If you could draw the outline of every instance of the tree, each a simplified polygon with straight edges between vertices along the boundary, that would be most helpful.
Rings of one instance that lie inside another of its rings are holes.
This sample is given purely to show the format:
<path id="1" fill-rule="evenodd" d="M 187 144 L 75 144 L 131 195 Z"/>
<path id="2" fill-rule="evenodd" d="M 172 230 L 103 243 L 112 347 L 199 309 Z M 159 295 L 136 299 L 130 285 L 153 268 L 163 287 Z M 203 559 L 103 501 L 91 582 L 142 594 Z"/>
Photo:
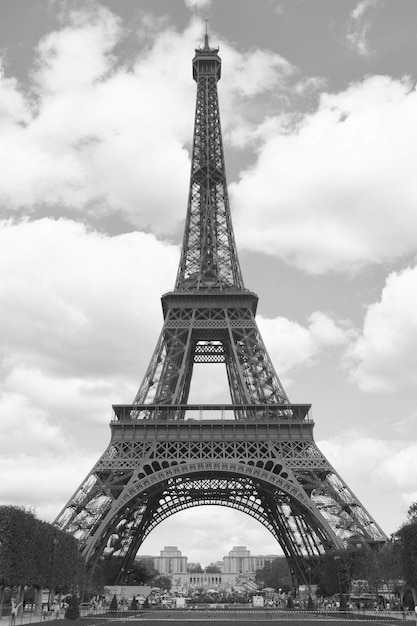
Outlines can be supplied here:
<path id="1" fill-rule="evenodd" d="M 188 566 L 187 571 L 190 573 L 203 573 L 203 571 L 202 567 L 200 563 L 195 563 L 197 564 L 192 564 Z"/>
<path id="2" fill-rule="evenodd" d="M 158 575 L 153 581 L 153 585 L 162 589 L 166 591 L 170 590 L 172 585 L 172 581 L 171 577 L 162 575 Z"/>
<path id="3" fill-rule="evenodd" d="M 38 520 L 32 511 L 20 507 L 0 506 L 0 585 L 13 587 L 26 586 L 33 586 L 38 588 L 53 587 L 65 592 L 81 584 L 85 573 L 84 561 L 78 549 L 78 544 L 75 538 L 67 533 L 59 530 L 51 524 Z"/>
<path id="4" fill-rule="evenodd" d="M 159 572 L 154 566 L 152 559 L 141 558 L 135 561 L 133 565 L 132 569 L 129 574 L 129 584 L 143 585 L 147 585 L 154 584 L 154 580 L 159 576 Z"/>
<path id="5" fill-rule="evenodd" d="M 221 570 L 217 565 L 211 564 L 205 568 L 205 572 L 208 573 L 221 573 Z"/>
<path id="6" fill-rule="evenodd" d="M 285 557 L 278 557 L 269 562 L 265 563 L 263 570 L 257 570 L 255 577 L 256 582 L 266 587 L 271 587 L 277 591 L 280 589 L 287 591 L 291 588 L 292 584 L 290 572 Z"/>
<path id="7" fill-rule="evenodd" d="M 411 521 L 417 520 L 417 502 L 415 502 L 410 505 L 410 506 L 407 513 L 408 517 L 408 520 Z"/>
<path id="8" fill-rule="evenodd" d="M 394 538 L 382 546 L 377 555 L 382 582 L 385 584 L 389 592 L 390 596 L 398 595 L 400 599 L 400 605 L 404 605 L 404 595 L 406 590 L 406 586 L 404 578 L 404 571 L 402 559 L 402 546 L 400 540 Z"/>
<path id="9" fill-rule="evenodd" d="M 36 550 L 37 544 L 36 519 L 32 511 L 20 507 L 2 506 L 0 510 L 0 584 L 10 587 L 33 584 L 35 578 L 43 573 L 43 559 L 38 563 L 40 570 L 36 571 Z"/>
<path id="10" fill-rule="evenodd" d="M 114 594 L 109 606 L 109 610 L 112 611 L 117 611 L 118 609 L 118 604 L 116 594 Z"/>
<path id="11" fill-rule="evenodd" d="M 405 579 L 412 591 L 414 604 L 417 605 L 417 502 L 411 505 L 408 512 L 408 521 L 397 531 L 396 536 L 399 537 L 401 544 L 401 561 Z"/>
<path id="12" fill-rule="evenodd" d="M 327 597 L 339 594 L 343 599 L 343 594 L 348 594 L 350 589 L 350 583 L 353 576 L 357 555 L 357 549 L 340 550 L 328 552 L 321 557 L 320 567 L 313 567 L 313 581 L 318 583 L 317 594 Z M 358 577 L 364 578 L 364 574 Z"/>

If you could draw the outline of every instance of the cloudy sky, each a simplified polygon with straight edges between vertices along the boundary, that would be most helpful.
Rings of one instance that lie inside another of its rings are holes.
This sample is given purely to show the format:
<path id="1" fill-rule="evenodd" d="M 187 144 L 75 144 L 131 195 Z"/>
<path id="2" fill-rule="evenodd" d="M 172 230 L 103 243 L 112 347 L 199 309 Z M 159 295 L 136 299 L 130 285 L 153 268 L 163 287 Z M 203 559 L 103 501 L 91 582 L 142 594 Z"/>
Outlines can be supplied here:
<path id="1" fill-rule="evenodd" d="M 409 504 L 417 499 L 417 92 L 416 0 L 99 0 L 2 0 L 0 7 L 1 72 L 0 77 L 0 502 L 34 507 L 40 519 L 53 520 L 108 445 L 112 403 L 131 403 L 142 379 L 162 325 L 160 295 L 174 286 L 187 200 L 195 95 L 190 63 L 196 47 L 203 42 L 204 18 L 209 18 L 210 42 L 219 47 L 223 65 L 219 92 L 232 213 L 245 285 L 259 294 L 258 324 L 292 403 L 312 403 L 317 444 L 388 535 L 404 521 Z M 191 560 L 207 564 L 224 556 L 235 545 L 246 545 L 253 554 L 279 553 L 277 545 L 265 529 L 244 514 L 217 507 L 183 511 L 161 524 L 142 545 L 142 554 L 157 554 L 166 545 L 176 545 Z M 214 367 L 209 399 L 194 377 L 193 400 L 223 399 L 223 372 Z"/>

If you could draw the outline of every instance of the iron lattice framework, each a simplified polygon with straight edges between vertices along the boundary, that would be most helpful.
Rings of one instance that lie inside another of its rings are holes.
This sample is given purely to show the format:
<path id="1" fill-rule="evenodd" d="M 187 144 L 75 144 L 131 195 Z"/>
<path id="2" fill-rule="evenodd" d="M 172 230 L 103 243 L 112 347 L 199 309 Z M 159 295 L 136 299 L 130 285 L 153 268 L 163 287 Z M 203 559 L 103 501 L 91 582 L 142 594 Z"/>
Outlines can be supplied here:
<path id="1" fill-rule="evenodd" d="M 370 543 L 385 541 L 385 535 L 314 443 L 310 406 L 291 404 L 278 378 L 263 342 L 255 320 L 258 297 L 244 287 L 233 234 L 226 181 L 217 90 L 222 65 L 216 49 L 209 48 L 207 33 L 204 47 L 197 50 L 193 62 L 193 76 L 197 83 L 196 109 L 189 199 L 181 257 L 174 291 L 162 296 L 164 321 L 163 328 L 141 386 L 132 405 L 115 405 L 109 447 L 57 518 L 56 524 L 79 538 L 88 564 L 92 570 L 101 558 L 118 556 L 119 569 L 114 583 L 123 582 L 123 572 L 129 571 L 137 551 L 146 536 L 162 521 L 176 512 L 195 506 L 213 504 L 237 509 L 255 518 L 268 529 L 280 544 L 288 560 L 295 581 L 305 581 L 310 558 L 343 547 L 352 540 Z M 225 363 L 231 398 L 230 405 L 187 404 L 194 363 Z"/>

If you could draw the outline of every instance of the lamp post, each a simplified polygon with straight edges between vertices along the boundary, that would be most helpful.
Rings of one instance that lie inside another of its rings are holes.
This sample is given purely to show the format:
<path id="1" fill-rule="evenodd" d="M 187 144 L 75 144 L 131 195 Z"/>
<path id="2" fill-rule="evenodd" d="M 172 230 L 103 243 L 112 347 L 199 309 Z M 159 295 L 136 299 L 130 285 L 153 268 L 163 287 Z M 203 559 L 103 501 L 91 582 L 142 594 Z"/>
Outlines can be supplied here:
<path id="1" fill-rule="evenodd" d="M 125 570 L 123 566 L 121 569 L 121 592 L 120 590 L 121 596 L 121 607 L 123 611 L 124 609 L 124 589 L 123 589 L 125 581 Z"/>
<path id="2" fill-rule="evenodd" d="M 336 555 L 335 557 L 334 555 L 334 560 L 336 563 L 337 578 L 338 582 L 339 598 L 339 610 L 342 610 L 342 600 L 343 600 L 341 587 L 340 572 L 340 556 Z"/>
<path id="3" fill-rule="evenodd" d="M 311 575 L 312 569 L 309 565 L 306 569 L 306 571 L 308 578 L 308 598 L 307 609 L 312 611 L 315 607 L 315 603 L 313 599 L 312 594 Z"/>
<path id="4" fill-rule="evenodd" d="M 309 596 L 311 596 L 311 567 L 307 567 L 306 570 L 306 571 L 308 578 L 308 584 Z"/>

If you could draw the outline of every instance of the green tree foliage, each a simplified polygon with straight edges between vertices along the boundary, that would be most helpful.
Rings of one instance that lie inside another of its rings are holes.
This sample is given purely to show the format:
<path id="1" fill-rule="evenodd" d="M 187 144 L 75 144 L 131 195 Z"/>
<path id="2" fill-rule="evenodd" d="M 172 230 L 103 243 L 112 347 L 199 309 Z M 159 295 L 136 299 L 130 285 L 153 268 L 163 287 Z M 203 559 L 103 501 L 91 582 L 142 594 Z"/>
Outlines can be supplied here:
<path id="1" fill-rule="evenodd" d="M 200 563 L 198 563 L 188 566 L 187 571 L 190 573 L 203 573 L 203 571 L 202 567 Z"/>
<path id="2" fill-rule="evenodd" d="M 129 574 L 128 580 L 129 584 L 134 585 L 150 585 L 157 586 L 153 584 L 155 580 L 159 575 L 159 572 L 154 567 L 152 559 L 141 558 L 135 561 L 131 570 Z"/>
<path id="3" fill-rule="evenodd" d="M 112 599 L 110 603 L 109 610 L 112 611 L 117 611 L 118 609 L 118 604 L 116 595 L 114 594 Z"/>
<path id="4" fill-rule="evenodd" d="M 379 571 L 382 582 L 387 588 L 391 596 L 398 596 L 400 599 L 400 604 L 404 605 L 404 594 L 406 589 L 404 577 L 404 571 L 402 559 L 402 546 L 400 540 L 395 540 L 385 543 L 378 552 L 377 557 L 379 564 Z"/>
<path id="5" fill-rule="evenodd" d="M 109 585 L 113 585 L 119 573 L 123 563 L 122 558 L 120 557 L 111 556 L 110 558 L 104 558 L 100 563 L 100 567 L 105 584 Z"/>
<path id="6" fill-rule="evenodd" d="M 417 520 L 417 502 L 411 504 L 408 510 L 408 519 L 410 522 L 413 521 Z"/>
<path id="7" fill-rule="evenodd" d="M 221 573 L 221 569 L 217 566 L 213 564 L 209 564 L 205 569 L 205 572 L 208 573 Z"/>
<path id="8" fill-rule="evenodd" d="M 128 571 L 123 571 L 123 584 L 132 585 L 154 585 L 154 581 L 159 575 L 159 571 L 155 569 L 152 558 L 141 558 L 136 560 Z M 104 584 L 111 585 L 115 584 L 119 576 L 123 563 L 123 557 L 114 556 L 102 560 L 100 564 L 100 573 L 98 577 L 98 581 L 104 581 Z"/>
<path id="9" fill-rule="evenodd" d="M 311 581 L 318 584 L 318 594 L 327 597 L 337 594 L 345 594 L 349 592 L 351 578 L 352 578 L 356 560 L 356 549 L 351 549 L 342 551 L 334 551 L 324 554 L 321 558 L 320 566 L 312 568 L 314 573 Z"/>
<path id="10" fill-rule="evenodd" d="M 372 545 L 364 544 L 354 548 L 350 548 L 343 551 L 334 551 L 323 555 L 319 571 L 319 586 L 318 591 L 319 595 L 330 596 L 340 593 L 347 595 L 350 589 L 352 580 L 356 581 L 356 587 L 360 586 L 363 592 L 373 594 L 376 603 L 383 587 L 387 587 L 393 595 L 397 594 L 402 598 L 405 588 L 402 582 L 404 577 L 401 557 L 402 549 L 400 540 L 380 545 Z"/>
<path id="11" fill-rule="evenodd" d="M 417 503 L 413 503 L 410 507 L 408 513 L 408 520 L 397 532 L 397 536 L 401 543 L 401 557 L 402 567 L 407 585 L 411 588 L 415 605 L 417 605 Z"/>
<path id="12" fill-rule="evenodd" d="M 307 610 L 313 610 L 315 609 L 315 605 L 313 600 L 311 596 L 311 594 L 308 599 Z"/>
<path id="13" fill-rule="evenodd" d="M 357 551 L 353 573 L 355 579 L 367 581 L 368 592 L 373 594 L 375 597 L 375 601 L 378 602 L 379 591 L 383 583 L 384 576 L 382 570 L 378 547 L 365 544 Z"/>
<path id="14" fill-rule="evenodd" d="M 0 508 L 0 584 L 8 586 L 30 585 L 38 575 L 35 570 L 36 546 L 36 518 L 32 512 L 19 507 L 4 506 Z"/>
<path id="15" fill-rule="evenodd" d="M 76 540 L 70 535 L 57 529 L 52 525 L 37 519 L 32 511 L 20 507 L 0 506 L 0 584 L 4 586 L 21 586 L 48 587 L 52 586 L 63 592 L 67 592 L 82 582 L 85 570 L 84 561 L 79 552 Z"/>
<path id="16" fill-rule="evenodd" d="M 288 591 L 292 585 L 291 577 L 287 562 L 285 557 L 277 557 L 270 563 L 266 563 L 263 569 L 256 572 L 255 579 L 258 584 L 261 584 L 265 587 L 271 587 L 277 591 L 280 589 L 284 591 Z"/>
<path id="17" fill-rule="evenodd" d="M 158 575 L 153 581 L 153 586 L 158 587 L 163 590 L 168 591 L 170 590 L 172 585 L 172 581 L 171 577 L 162 575 Z"/>

